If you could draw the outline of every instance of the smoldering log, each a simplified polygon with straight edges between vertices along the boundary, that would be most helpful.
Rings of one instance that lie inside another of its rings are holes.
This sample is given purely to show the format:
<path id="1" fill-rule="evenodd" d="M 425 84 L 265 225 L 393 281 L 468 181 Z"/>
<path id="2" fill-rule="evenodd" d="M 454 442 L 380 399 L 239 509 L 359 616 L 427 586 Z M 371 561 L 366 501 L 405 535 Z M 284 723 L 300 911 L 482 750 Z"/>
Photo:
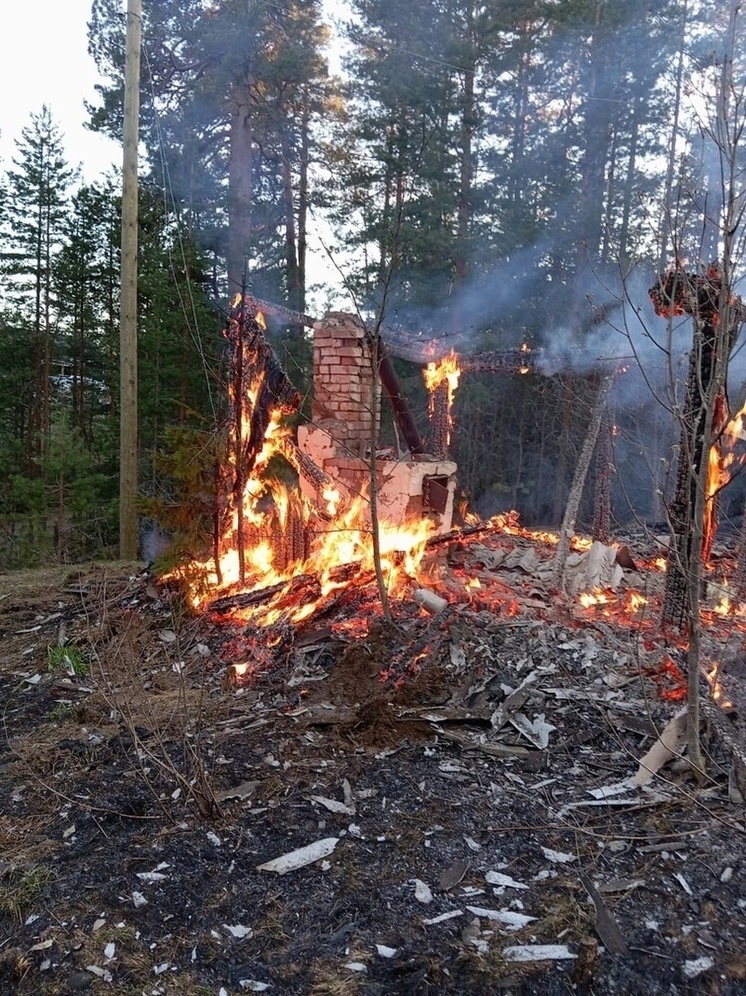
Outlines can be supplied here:
<path id="1" fill-rule="evenodd" d="M 277 600 L 273 608 L 299 608 L 308 603 L 321 598 L 321 584 L 319 575 L 310 573 L 297 574 L 291 579 L 253 590 L 224 595 L 207 604 L 206 611 L 219 615 L 226 614 L 239 609 L 244 609 L 262 605 Z M 340 565 L 329 572 L 329 580 L 336 584 L 345 584 L 355 580 L 361 587 L 374 579 L 373 571 L 362 569 L 358 563 Z"/>
<path id="2" fill-rule="evenodd" d="M 319 506 L 318 511 L 323 517 L 324 512 L 321 504 L 324 490 L 337 491 L 337 486 L 335 482 L 306 452 L 302 450 L 291 440 L 283 440 L 280 445 L 281 451 L 288 461 L 304 479 L 315 487 Z"/>
<path id="3" fill-rule="evenodd" d="M 560 363 L 560 357 L 551 357 L 542 350 L 538 352 L 519 347 L 502 350 L 471 354 L 443 348 L 431 342 L 404 342 L 390 339 L 385 330 L 382 337 L 389 355 L 418 364 L 438 363 L 453 352 L 457 359 L 460 367 L 465 372 L 476 373 L 511 374 L 536 372 L 537 356 L 546 357 L 555 366 Z"/>
<path id="4" fill-rule="evenodd" d="M 434 456 L 439 459 L 446 459 L 448 452 L 450 418 L 449 405 L 449 386 L 446 380 L 435 387 L 431 394 L 429 411 L 431 428 L 431 447 Z"/>
<path id="5" fill-rule="evenodd" d="M 530 351 L 519 348 L 500 351 L 487 352 L 470 356 L 459 357 L 459 364 L 462 370 L 469 373 L 519 374 L 533 372 L 535 367 L 535 357 Z"/>
<path id="6" fill-rule="evenodd" d="M 457 543 L 466 538 L 477 536 L 486 533 L 501 531 L 507 526 L 519 528 L 518 512 L 511 512 L 504 515 L 496 516 L 494 520 L 476 523 L 452 529 L 446 533 L 437 534 L 428 538 L 426 542 L 426 549 L 434 548 L 451 543 Z"/>

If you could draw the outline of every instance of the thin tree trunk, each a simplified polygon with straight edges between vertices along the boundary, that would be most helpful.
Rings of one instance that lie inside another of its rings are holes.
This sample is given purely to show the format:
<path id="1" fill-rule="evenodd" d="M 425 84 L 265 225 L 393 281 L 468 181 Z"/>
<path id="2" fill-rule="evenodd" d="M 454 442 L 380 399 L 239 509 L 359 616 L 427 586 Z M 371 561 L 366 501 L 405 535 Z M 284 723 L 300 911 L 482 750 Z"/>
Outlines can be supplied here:
<path id="1" fill-rule="evenodd" d="M 584 443 L 576 467 L 569 493 L 565 513 L 559 533 L 559 540 L 553 566 L 552 578 L 554 586 L 560 586 L 563 582 L 565 564 L 574 532 L 584 486 L 593 455 L 600 427 L 606 411 L 607 398 L 613 379 L 613 373 L 605 373 L 600 378 Z"/>
<path id="2" fill-rule="evenodd" d="M 252 189 L 253 131 L 248 81 L 234 88 L 230 130 L 228 197 L 228 250 L 227 273 L 229 298 L 242 291 L 247 260 L 251 250 L 251 211 Z"/>
<path id="3" fill-rule="evenodd" d="M 683 3 L 681 22 L 681 29 L 678 45 L 678 57 L 675 80 L 674 95 L 673 118 L 664 189 L 663 211 L 660 238 L 659 271 L 664 270 L 670 249 L 668 243 L 673 227 L 672 220 L 673 206 L 671 202 L 674 178 L 677 161 L 677 141 L 678 137 L 685 52 L 684 40 L 688 15 L 688 0 Z"/>
<path id="4" fill-rule="evenodd" d="M 282 148 L 283 205 L 284 211 L 285 246 L 286 279 L 287 283 L 289 305 L 293 310 L 301 311 L 301 293 L 298 257 L 292 173 L 290 157 L 290 146 L 286 129 L 283 129 L 281 142 Z"/>
<path id="5" fill-rule="evenodd" d="M 307 224 L 309 205 L 310 130 L 310 98 L 307 86 L 303 89 L 302 104 L 300 161 L 299 166 L 297 257 L 298 267 L 298 293 L 297 310 L 305 313 L 306 297 Z"/>
<path id="6" fill-rule="evenodd" d="M 473 6 L 469 3 L 466 14 L 467 20 L 466 28 L 469 51 L 468 65 L 464 69 L 464 81 L 463 104 L 461 114 L 461 160 L 457 216 L 458 246 L 455 264 L 456 283 L 461 286 L 467 281 L 472 205 L 473 150 L 472 146 L 474 131 L 475 109 L 475 66 Z"/>

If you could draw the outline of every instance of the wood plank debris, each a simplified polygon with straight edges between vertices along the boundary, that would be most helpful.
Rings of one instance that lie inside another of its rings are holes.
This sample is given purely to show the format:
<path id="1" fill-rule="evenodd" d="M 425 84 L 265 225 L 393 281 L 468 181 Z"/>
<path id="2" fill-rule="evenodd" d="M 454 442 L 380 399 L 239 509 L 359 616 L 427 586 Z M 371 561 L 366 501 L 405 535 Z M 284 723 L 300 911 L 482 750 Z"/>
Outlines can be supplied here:
<path id="1" fill-rule="evenodd" d="M 579 871 L 579 877 L 594 906 L 595 912 L 595 927 L 600 939 L 610 953 L 625 956 L 628 952 L 628 946 L 616 920 L 588 875 Z"/>
<path id="2" fill-rule="evenodd" d="M 634 779 L 635 785 L 639 787 L 649 784 L 657 773 L 668 763 L 680 754 L 680 748 L 686 734 L 687 707 L 676 713 L 661 732 L 657 740 L 639 762 L 639 767 Z"/>

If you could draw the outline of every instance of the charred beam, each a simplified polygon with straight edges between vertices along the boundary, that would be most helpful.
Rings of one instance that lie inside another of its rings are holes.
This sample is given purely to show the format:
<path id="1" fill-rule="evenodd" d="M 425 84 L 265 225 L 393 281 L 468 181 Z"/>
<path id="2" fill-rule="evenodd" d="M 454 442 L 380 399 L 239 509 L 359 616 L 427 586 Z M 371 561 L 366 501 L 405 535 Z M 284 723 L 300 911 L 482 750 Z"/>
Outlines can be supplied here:
<path id="1" fill-rule="evenodd" d="M 523 374 L 534 372 L 535 364 L 535 357 L 529 350 L 518 348 L 506 350 L 459 357 L 458 362 L 463 372 L 476 373 L 509 374 Z"/>
<path id="2" fill-rule="evenodd" d="M 281 305 L 257 298 L 249 294 L 245 294 L 243 298 L 243 311 L 248 316 L 254 318 L 260 313 L 278 318 L 290 325 L 313 327 L 317 319 L 307 314 L 298 312 Z M 240 306 L 240 297 L 237 304 Z"/>
<path id="3" fill-rule="evenodd" d="M 243 507 L 246 485 L 263 445 L 264 439 L 274 413 L 278 411 L 288 414 L 296 410 L 299 403 L 299 394 L 287 377 L 264 336 L 264 331 L 258 315 L 245 306 L 245 297 L 231 310 L 225 332 L 230 347 L 231 395 L 230 429 L 231 445 L 234 459 L 234 476 L 231 489 L 233 506 L 237 519 L 237 548 L 240 581 L 245 581 L 245 529 Z"/>
<path id="4" fill-rule="evenodd" d="M 398 425 L 409 450 L 412 455 L 420 455 L 425 453 L 425 447 L 421 436 L 415 423 L 405 396 L 402 391 L 387 348 L 385 343 L 381 336 L 366 329 L 366 339 L 374 356 L 377 356 L 378 370 L 381 384 L 388 398 Z"/>
<path id="5" fill-rule="evenodd" d="M 296 609 L 321 598 L 321 583 L 319 575 L 312 573 L 295 574 L 291 579 L 260 588 L 223 595 L 207 604 L 206 611 L 220 615 L 226 614 L 239 609 L 246 609 L 272 602 L 273 607 L 281 610 L 287 608 Z M 356 587 L 369 583 L 373 578 L 373 572 L 364 568 L 358 563 L 347 563 L 334 568 L 328 573 L 329 580 L 336 584 L 356 582 Z"/>
<path id="6" fill-rule="evenodd" d="M 434 388 L 431 394 L 429 411 L 431 427 L 431 446 L 433 455 L 440 459 L 446 459 L 449 445 L 450 412 L 449 407 L 449 383 L 444 380 Z"/>

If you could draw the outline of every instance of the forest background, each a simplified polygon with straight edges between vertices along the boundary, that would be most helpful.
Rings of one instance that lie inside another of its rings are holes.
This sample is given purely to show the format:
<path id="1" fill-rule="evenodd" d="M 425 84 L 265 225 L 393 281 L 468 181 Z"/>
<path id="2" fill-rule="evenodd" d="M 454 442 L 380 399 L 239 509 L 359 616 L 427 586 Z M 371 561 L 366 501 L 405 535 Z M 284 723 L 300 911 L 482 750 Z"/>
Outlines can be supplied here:
<path id="1" fill-rule="evenodd" d="M 452 452 L 461 486 L 484 515 L 514 507 L 528 524 L 560 521 L 603 360 L 625 367 L 611 394 L 607 434 L 614 464 L 612 512 L 617 526 L 662 521 L 678 433 L 674 412 L 687 375 L 692 319 L 682 317 L 669 331 L 652 313 L 646 290 L 672 259 L 696 268 L 719 256 L 720 167 L 708 131 L 729 7 L 704 0 L 645 2 L 641 0 L 416 0 L 347 0 L 332 51 L 327 9 L 317 0 L 161 0 L 144 4 L 139 285 L 139 442 L 142 509 L 194 549 L 208 542 L 221 430 L 227 413 L 224 327 L 227 304 L 245 282 L 255 296 L 320 316 L 329 307 L 355 311 L 390 328 L 400 343 L 478 354 L 528 345 L 537 359 L 527 375 L 463 375 L 457 397 Z M 118 518 L 120 177 L 82 183 L 66 160 L 59 129 L 45 107 L 24 128 L 11 166 L 0 174 L 0 567 L 115 554 Z M 90 112 L 90 127 L 119 138 L 122 126 L 125 19 L 119 0 L 93 0 L 89 30 L 90 52 L 106 82 Z M 270 338 L 286 370 L 306 400 L 299 418 L 308 418 L 311 361 L 308 333 L 270 318 Z M 398 373 L 423 434 L 427 435 L 427 405 L 420 364 L 397 360 Z M 319 262 L 308 250 L 312 231 L 339 277 L 336 286 L 318 283 Z M 725 520 L 740 516 L 744 493 L 736 481 L 722 510 Z M 731 401 L 739 402 L 744 370 L 738 349 L 731 363 Z"/>

